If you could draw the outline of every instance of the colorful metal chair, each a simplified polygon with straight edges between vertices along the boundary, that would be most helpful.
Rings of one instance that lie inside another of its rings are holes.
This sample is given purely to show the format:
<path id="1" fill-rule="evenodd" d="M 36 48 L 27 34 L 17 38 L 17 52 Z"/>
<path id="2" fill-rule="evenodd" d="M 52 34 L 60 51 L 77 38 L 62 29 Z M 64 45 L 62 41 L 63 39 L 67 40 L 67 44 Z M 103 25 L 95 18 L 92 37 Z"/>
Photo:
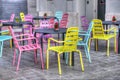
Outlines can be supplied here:
<path id="1" fill-rule="evenodd" d="M 82 58 L 82 54 L 81 53 L 77 48 L 77 43 L 79 38 L 78 37 L 78 30 L 79 32 L 78 27 L 71 27 L 67 29 L 66 36 L 64 41 L 59 41 L 52 38 L 49 38 L 48 41 L 48 47 L 46 57 L 46 66 L 48 70 L 49 66 L 49 51 L 53 51 L 57 53 L 58 61 L 58 68 L 59 74 L 62 74 L 60 60 L 60 55 L 64 53 L 65 52 L 66 52 L 68 53 L 69 51 L 70 57 L 69 61 L 70 59 L 69 63 L 71 67 L 72 59 L 72 52 L 74 51 L 79 53 L 80 57 L 79 56 L 80 60 L 81 66 L 82 71 L 84 71 L 84 66 Z M 50 42 L 53 41 L 60 44 L 60 43 L 64 45 L 53 46 L 52 47 Z"/>
<path id="2" fill-rule="evenodd" d="M 42 70 L 44 68 L 43 57 L 42 53 L 41 52 L 41 48 L 39 44 L 38 45 L 38 40 L 33 36 L 32 36 L 29 34 L 24 34 L 16 36 L 15 35 L 15 34 L 11 26 L 9 26 L 10 32 L 13 38 L 14 44 L 15 45 L 14 49 L 13 62 L 13 66 L 15 64 L 17 52 L 15 51 L 19 51 L 18 56 L 18 60 L 16 70 L 19 70 L 19 67 L 21 59 L 22 52 L 34 50 L 34 53 L 35 63 L 37 63 L 37 55 L 36 51 L 37 49 L 40 50 L 40 57 L 42 65 Z M 20 43 L 23 41 L 25 41 L 25 44 L 24 45 Z M 22 39 L 18 38 L 20 37 L 23 36 L 25 37 Z"/>
<path id="3" fill-rule="evenodd" d="M 91 41 L 92 39 L 99 40 L 106 40 L 107 42 L 107 56 L 111 55 L 109 53 L 109 49 L 110 41 L 108 41 L 112 38 L 114 38 L 114 50 L 116 53 L 116 28 L 114 27 L 110 28 L 106 30 L 104 30 L 102 23 L 103 22 L 99 19 L 94 19 L 92 20 L 93 24 L 92 34 Z M 98 50 L 98 47 L 96 47 L 96 50 Z M 97 43 L 97 45 L 98 45 L 98 44 Z"/>
<path id="4" fill-rule="evenodd" d="M 60 20 L 59 21 L 62 19 L 63 13 L 62 11 L 56 11 L 55 16 L 56 17 Z"/>
<path id="5" fill-rule="evenodd" d="M 25 21 L 25 16 L 24 12 L 20 12 L 20 17 L 21 21 Z"/>
<path id="6" fill-rule="evenodd" d="M 84 46 L 85 53 L 87 58 L 88 58 L 88 59 L 91 64 L 91 60 L 89 48 L 89 40 L 91 36 L 91 33 L 93 25 L 92 22 L 89 24 L 88 30 L 86 31 L 79 31 L 79 37 L 83 37 L 83 39 L 78 41 L 78 44 L 76 45 L 80 46 Z"/>
<path id="7" fill-rule="evenodd" d="M 89 22 L 87 18 L 85 17 L 87 16 L 81 16 L 80 21 L 81 19 L 81 23 L 83 30 L 88 30 Z"/>
<path id="8" fill-rule="evenodd" d="M 64 13 L 62 17 L 63 20 L 68 20 L 69 13 L 68 15 L 68 13 Z"/>
<path id="9" fill-rule="evenodd" d="M 12 36 L 6 35 L 0 35 L 0 57 L 2 57 L 3 46 L 3 42 L 6 40 L 12 39 Z M 7 30 L 2 30 L 4 31 L 0 31 L 0 33 L 4 33 L 9 31 Z"/>

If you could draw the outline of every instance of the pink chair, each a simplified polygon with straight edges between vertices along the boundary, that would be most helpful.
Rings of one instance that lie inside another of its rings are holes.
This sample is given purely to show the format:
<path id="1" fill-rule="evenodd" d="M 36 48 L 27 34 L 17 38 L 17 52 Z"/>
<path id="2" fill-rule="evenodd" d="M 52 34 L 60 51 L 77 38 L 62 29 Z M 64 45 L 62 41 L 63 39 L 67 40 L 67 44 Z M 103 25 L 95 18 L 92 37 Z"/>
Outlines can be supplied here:
<path id="1" fill-rule="evenodd" d="M 86 30 L 84 31 L 88 30 L 89 22 L 86 17 L 87 16 L 81 16 L 81 23 L 83 30 Z"/>
<path id="2" fill-rule="evenodd" d="M 63 28 L 67 28 L 67 26 L 68 20 L 61 20 L 60 22 L 60 26 L 58 27 Z"/>
<path id="3" fill-rule="evenodd" d="M 62 28 L 66 28 L 67 27 L 68 19 L 68 15 L 69 17 L 68 13 L 64 13 L 60 22 L 60 26 L 58 27 Z"/>
<path id="4" fill-rule="evenodd" d="M 38 40 L 33 36 L 32 36 L 29 34 L 24 34 L 20 35 L 25 37 L 22 39 L 18 38 L 21 36 L 17 35 L 19 36 L 15 36 L 15 34 L 11 26 L 9 26 L 9 28 L 11 35 L 12 35 L 15 47 L 14 48 L 13 62 L 13 65 L 15 65 L 16 57 L 16 51 L 19 51 L 18 58 L 18 60 L 17 64 L 16 71 L 19 70 L 19 66 L 20 64 L 22 52 L 34 50 L 34 53 L 35 63 L 37 63 L 37 55 L 36 50 L 39 49 L 40 51 L 40 57 L 42 65 L 42 70 L 44 68 L 43 57 L 42 58 L 41 48 L 39 44 L 38 45 Z M 25 41 L 25 44 L 23 45 L 19 43 L 23 41 Z"/>
<path id="5" fill-rule="evenodd" d="M 68 13 L 64 13 L 62 17 L 62 21 L 63 19 L 66 20 L 64 19 L 68 20 L 69 13 L 68 15 Z"/>
<path id="6" fill-rule="evenodd" d="M 52 18 L 48 20 L 40 20 L 40 24 L 39 27 L 35 27 L 34 29 L 39 29 L 42 28 L 40 29 L 46 28 L 47 29 L 54 28 L 54 22 L 55 24 L 54 18 Z M 42 39 L 42 41 L 47 44 L 48 40 L 48 38 L 53 38 L 52 34 L 45 34 L 43 35 L 38 33 L 37 35 L 36 33 L 36 37 L 39 39 L 43 38 Z M 44 53 L 46 53 L 46 48 L 44 48 Z"/>
<path id="7" fill-rule="evenodd" d="M 32 34 L 32 25 L 24 25 L 24 32 Z M 31 14 L 27 14 L 26 16 L 25 14 L 24 21 L 32 22 L 33 24 L 33 16 Z"/>

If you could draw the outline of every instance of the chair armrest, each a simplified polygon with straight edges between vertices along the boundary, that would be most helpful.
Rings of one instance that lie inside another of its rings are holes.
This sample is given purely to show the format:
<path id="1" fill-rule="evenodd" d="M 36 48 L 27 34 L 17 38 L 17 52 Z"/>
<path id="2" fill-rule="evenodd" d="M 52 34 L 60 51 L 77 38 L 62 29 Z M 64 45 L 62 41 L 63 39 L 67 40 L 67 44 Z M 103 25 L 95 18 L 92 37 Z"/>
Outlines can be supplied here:
<path id="1" fill-rule="evenodd" d="M 52 38 L 49 38 L 48 41 L 48 49 L 50 46 L 50 41 L 53 41 L 57 43 L 64 43 L 64 41 L 59 41 Z"/>
<path id="2" fill-rule="evenodd" d="M 59 41 L 55 39 L 51 38 L 49 38 L 48 41 L 49 43 L 51 40 L 57 43 L 62 43 L 66 41 Z"/>
<path id="3" fill-rule="evenodd" d="M 116 30 L 116 28 L 114 27 L 111 28 L 107 30 L 103 30 L 106 32 L 109 32 L 113 30 L 117 31 Z"/>
<path id="4" fill-rule="evenodd" d="M 28 38 L 18 39 L 16 40 L 19 41 L 29 40 L 36 39 L 34 40 L 38 39 L 34 37 L 32 37 Z"/>
<path id="5" fill-rule="evenodd" d="M 22 35 L 17 35 L 14 37 L 22 37 L 26 36 L 30 37 L 30 34 L 20 34 Z M 32 36 L 32 35 L 31 34 L 31 36 Z"/>

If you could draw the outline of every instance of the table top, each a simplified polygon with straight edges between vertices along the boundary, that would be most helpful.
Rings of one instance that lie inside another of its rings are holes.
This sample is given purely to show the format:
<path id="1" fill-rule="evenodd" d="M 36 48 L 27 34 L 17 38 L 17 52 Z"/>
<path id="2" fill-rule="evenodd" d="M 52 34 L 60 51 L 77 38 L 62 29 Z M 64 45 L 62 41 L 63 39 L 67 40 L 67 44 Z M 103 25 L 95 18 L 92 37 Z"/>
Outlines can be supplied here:
<path id="1" fill-rule="evenodd" d="M 32 18 L 34 19 L 32 20 L 41 20 L 53 18 L 58 20 L 59 22 L 59 19 L 57 17 L 53 16 L 49 16 L 45 17 L 41 16 L 36 16 Z"/>
<path id="2" fill-rule="evenodd" d="M 45 29 L 35 29 L 35 33 L 39 33 L 48 34 L 55 34 L 62 33 L 66 33 L 67 28 L 61 28 L 58 30 L 54 30 L 53 28 L 51 29 L 43 28 Z"/>
<path id="3" fill-rule="evenodd" d="M 24 22 L 4 22 L 3 21 L 2 26 L 23 26 L 24 24 L 28 24 L 33 26 L 33 23 L 31 22 L 26 21 Z"/>
<path id="4" fill-rule="evenodd" d="M 103 21 L 103 23 L 102 21 L 103 25 L 120 25 L 120 21 L 113 22 L 111 21 Z"/>

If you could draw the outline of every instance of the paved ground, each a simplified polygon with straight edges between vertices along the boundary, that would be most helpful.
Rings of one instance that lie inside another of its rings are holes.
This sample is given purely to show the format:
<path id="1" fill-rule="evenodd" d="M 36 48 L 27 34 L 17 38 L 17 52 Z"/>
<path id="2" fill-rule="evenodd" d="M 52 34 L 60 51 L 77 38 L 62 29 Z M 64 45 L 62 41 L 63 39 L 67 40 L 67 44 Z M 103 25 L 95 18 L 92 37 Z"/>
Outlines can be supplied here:
<path id="1" fill-rule="evenodd" d="M 107 57 L 106 54 L 105 42 L 103 41 L 100 42 L 99 47 L 99 51 L 94 51 L 93 44 L 90 52 L 91 54 L 92 63 L 89 63 L 85 56 L 84 51 L 83 53 L 83 48 L 80 48 L 83 54 L 83 58 L 85 69 L 84 73 L 83 71 L 82 73 L 81 68 L 79 64 L 79 58 L 76 53 L 75 58 L 75 66 L 73 67 L 69 67 L 71 66 L 66 65 L 64 60 L 61 60 L 62 71 L 62 75 L 60 75 L 58 74 L 57 59 L 54 54 L 54 52 L 50 57 L 50 66 L 49 70 L 41 70 L 40 61 L 39 56 L 38 59 L 39 60 L 38 64 L 34 64 L 34 58 L 32 53 L 34 52 L 29 52 L 28 54 L 24 53 L 22 55 L 22 59 L 20 65 L 20 70 L 16 72 L 15 68 L 16 67 L 12 65 L 12 61 L 13 49 L 9 48 L 8 44 L 6 44 L 7 42 L 6 40 L 5 43 L 3 51 L 3 57 L 0 58 L 0 80 L 120 80 L 120 54 L 115 54 L 113 50 L 113 43 L 111 43 L 110 52 L 110 57 Z"/>

